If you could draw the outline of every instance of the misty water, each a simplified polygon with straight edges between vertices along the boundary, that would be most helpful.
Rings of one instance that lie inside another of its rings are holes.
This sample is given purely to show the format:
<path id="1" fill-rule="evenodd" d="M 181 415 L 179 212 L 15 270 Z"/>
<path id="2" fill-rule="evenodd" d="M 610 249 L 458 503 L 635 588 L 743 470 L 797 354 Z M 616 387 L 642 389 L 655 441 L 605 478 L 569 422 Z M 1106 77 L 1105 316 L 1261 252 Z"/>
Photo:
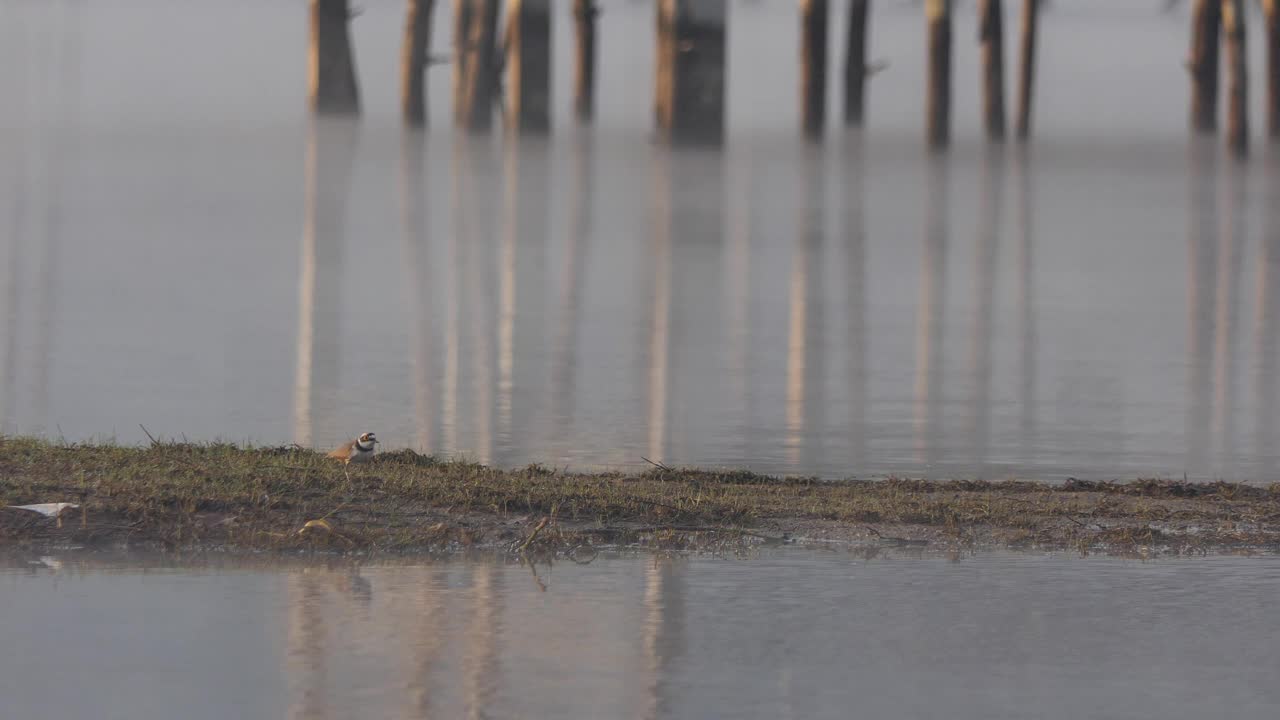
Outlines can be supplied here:
<path id="1" fill-rule="evenodd" d="M 144 441 L 140 424 L 163 437 L 325 447 L 372 429 L 386 444 L 499 464 L 632 469 L 651 461 L 839 477 L 896 474 L 958 477 L 1275 479 L 1280 221 L 1272 211 L 1280 180 L 1262 142 L 1247 166 L 1230 161 L 1217 138 L 1194 144 L 1186 135 L 1185 14 L 1159 14 L 1157 3 L 1073 3 L 1047 11 L 1031 151 L 989 152 L 980 136 L 974 19 L 967 7 L 957 15 L 955 145 L 948 157 L 930 160 L 922 145 L 923 34 L 918 10 L 905 3 L 876 4 L 871 56 L 891 64 L 871 81 L 867 133 L 845 133 L 834 106 L 826 143 L 808 147 L 797 138 L 795 9 L 788 3 L 732 3 L 728 141 L 721 151 L 671 152 L 651 143 L 652 17 L 648 3 L 611 4 L 601 22 L 600 116 L 593 130 L 575 130 L 568 116 L 570 15 L 556 15 L 555 132 L 547 141 L 458 136 L 449 126 L 449 67 L 430 71 L 431 130 L 406 135 L 395 114 L 401 7 L 374 3 L 353 24 L 365 112 L 359 124 L 312 123 L 305 113 L 306 9 L 296 2 L 4 2 L 0 11 L 0 130 L 0 432 L 80 440 Z M 447 51 L 448 3 L 440 3 L 434 44 Z"/>
<path id="2" fill-rule="evenodd" d="M 871 80 L 867 132 L 847 134 L 834 119 L 821 146 L 798 140 L 794 2 L 731 2 L 728 139 L 724 149 L 672 152 L 652 143 L 653 20 L 650 2 L 609 2 L 601 19 L 599 117 L 591 130 L 574 129 L 568 113 L 570 15 L 556 15 L 555 132 L 546 140 L 460 137 L 449 126 L 449 67 L 430 70 L 431 130 L 405 134 L 395 114 L 403 3 L 367 3 L 353 30 L 364 113 L 359 123 L 314 122 L 305 114 L 306 5 L 248 0 L 0 0 L 0 433 L 141 443 L 144 426 L 162 437 L 324 447 L 372 429 L 385 444 L 499 464 L 638 469 L 657 462 L 827 476 L 1275 479 L 1280 317 L 1280 169 L 1258 134 L 1247 164 L 1226 157 L 1219 137 L 1193 143 L 1186 132 L 1186 10 L 1161 15 L 1158 2 L 1054 2 L 1044 15 L 1033 143 L 992 153 L 980 137 L 976 25 L 968 2 L 957 13 L 953 150 L 933 159 L 923 151 L 924 32 L 918 2 L 875 2 L 870 55 L 890 66 Z M 72 551 L 6 557 L 0 571 L 0 717 L 437 717 L 1275 717 L 1280 700 L 1271 609 L 1280 577 L 1273 557 L 1137 561 L 992 553 L 951 558 L 837 550 L 733 559 L 609 557 L 539 569 L 489 562 L 322 564 L 106 560 Z M 450 2 L 438 2 L 435 48 L 446 51 Z"/>
<path id="3" fill-rule="evenodd" d="M 871 558 L 840 552 L 783 551 L 749 558 L 659 559 L 604 555 L 584 567 L 567 562 L 540 568 L 481 561 L 270 566 L 213 559 L 186 565 L 149 559 L 120 564 L 107 559 L 7 560 L 1 568 L 0 697 L 5 717 L 33 720 L 75 717 L 141 720 L 156 718 L 846 718 L 1274 718 L 1280 707 L 1280 650 L 1274 641 L 1272 608 L 1280 573 L 1276 558 L 1130 560 L 1001 554 L 947 558 L 886 553 Z"/>

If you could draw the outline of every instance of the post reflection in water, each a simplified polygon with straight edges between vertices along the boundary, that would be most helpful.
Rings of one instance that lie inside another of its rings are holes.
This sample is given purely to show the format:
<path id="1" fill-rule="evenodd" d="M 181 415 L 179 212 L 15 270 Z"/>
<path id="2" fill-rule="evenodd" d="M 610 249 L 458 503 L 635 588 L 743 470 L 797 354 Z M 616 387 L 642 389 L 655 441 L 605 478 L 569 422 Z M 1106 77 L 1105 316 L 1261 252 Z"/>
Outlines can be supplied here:
<path id="1" fill-rule="evenodd" d="M 648 375 L 648 429 L 647 458 L 656 463 L 662 463 L 667 453 L 670 350 L 672 247 L 674 190 L 672 186 L 672 154 L 667 148 L 655 148 L 653 161 L 654 187 L 653 237 L 651 254 L 652 274 L 649 332 L 647 347 Z"/>
<path id="2" fill-rule="evenodd" d="M 1023 466 L 1030 466 L 1034 459 L 1037 440 L 1036 421 L 1038 416 L 1037 399 L 1037 319 L 1034 268 L 1034 217 L 1035 201 L 1033 177 L 1028 168 L 1029 156 L 1026 148 L 1021 148 L 1015 158 L 1016 216 L 1015 230 L 1018 243 L 1015 302 L 1017 306 L 1018 320 L 1019 373 L 1018 384 L 1019 409 L 1018 418 L 1018 456 Z"/>
<path id="3" fill-rule="evenodd" d="M 409 130 L 403 133 L 400 151 L 400 207 L 406 278 L 410 300 L 412 355 L 412 386 L 417 448 L 420 453 L 434 452 L 435 408 L 434 306 L 431 253 L 432 244 L 427 235 L 430 195 L 425 185 L 424 168 L 426 150 L 425 135 L 421 131 Z"/>
<path id="4" fill-rule="evenodd" d="M 322 720 L 329 716 L 329 701 L 327 696 L 329 655 L 328 630 L 330 622 L 325 613 L 323 589 L 318 570 L 310 568 L 290 573 L 287 579 L 287 596 L 288 630 L 286 659 L 290 688 L 289 717 L 298 720 Z"/>
<path id="5" fill-rule="evenodd" d="M 916 461 L 925 465 L 925 472 L 932 472 L 938 462 L 942 432 L 942 389 L 945 325 L 946 287 L 947 229 L 949 210 L 949 165 L 946 156 L 934 155 L 928 159 L 926 190 L 924 194 L 925 213 L 916 334 L 916 366 L 914 416 Z"/>
<path id="6" fill-rule="evenodd" d="M 579 312 L 594 229 L 594 168 L 593 137 L 585 132 L 573 138 L 570 148 L 571 160 L 568 205 L 568 225 L 563 253 L 559 297 L 558 322 L 552 358 L 550 393 L 550 431 L 552 436 L 545 441 L 561 457 L 568 448 L 574 427 L 575 401 L 579 368 L 578 355 L 580 316 Z"/>
<path id="7" fill-rule="evenodd" d="M 845 240 L 845 264 L 844 283 L 846 291 L 847 347 L 846 361 L 849 411 L 849 424 L 847 432 L 850 445 L 847 453 L 850 468 L 855 468 L 867 458 L 867 414 L 870 397 L 868 391 L 868 354 L 867 309 L 868 291 L 865 184 L 866 180 L 866 154 L 864 134 L 858 131 L 852 136 L 848 162 L 842 164 L 845 195 L 837 201 L 845 203 L 846 210 L 843 216 L 843 233 Z"/>
<path id="8" fill-rule="evenodd" d="M 823 385 L 825 377 L 822 272 L 823 268 L 825 195 L 826 191 L 824 158 L 826 154 L 808 147 L 800 163 L 797 200 L 798 224 L 795 237 L 789 288 L 786 399 L 787 453 L 788 461 L 800 467 L 820 464 L 821 439 L 825 389 Z"/>
<path id="9" fill-rule="evenodd" d="M 328 426 L 317 434 L 316 423 L 334 423 L 338 409 L 342 303 L 341 282 L 346 235 L 346 213 L 357 132 L 356 124 L 346 119 L 316 117 L 310 120 L 307 138 L 304 188 L 304 228 L 300 251 L 298 323 L 295 373 L 293 435 L 297 444 L 307 446 L 318 440 L 333 441 Z"/>
<path id="10" fill-rule="evenodd" d="M 984 475 L 990 443 L 993 314 L 997 275 L 996 270 L 999 248 L 999 230 L 1001 226 L 1005 160 L 1001 147 L 991 147 L 985 151 L 980 182 L 980 199 L 973 281 L 973 321 L 970 333 L 969 372 L 970 396 L 968 404 L 969 446 L 971 453 L 971 471 L 980 476 Z"/>
<path id="11" fill-rule="evenodd" d="M 1220 473 L 1229 478 L 1235 478 L 1236 449 L 1237 357 L 1238 340 L 1237 334 L 1241 284 L 1244 258 L 1245 166 L 1234 162 L 1226 166 L 1221 180 L 1225 211 L 1221 217 L 1222 226 L 1218 234 L 1219 272 L 1215 301 L 1214 378 L 1214 430 L 1217 440 L 1217 455 L 1215 465 Z"/>
<path id="12" fill-rule="evenodd" d="M 546 262 L 550 197 L 547 180 L 550 175 L 548 144 L 544 139 L 526 138 L 517 143 L 508 139 L 503 148 L 503 223 L 498 254 L 497 367 L 497 448 L 504 454 L 495 457 L 496 463 L 507 464 L 513 443 L 512 432 L 524 434 L 522 440 L 536 442 L 532 428 L 540 427 L 538 402 L 545 398 L 546 374 L 544 294 L 546 290 Z"/>
<path id="13" fill-rule="evenodd" d="M 675 660 L 683 653 L 685 634 L 685 586 L 684 569 L 677 560 L 655 557 L 646 570 L 644 601 L 644 617 L 642 629 L 646 677 L 645 683 L 646 693 L 639 717 L 650 719 L 672 716 L 673 708 L 671 668 Z"/>
<path id="14" fill-rule="evenodd" d="M 492 193 L 495 174 L 492 165 L 492 147 L 482 138 L 472 138 L 458 133 L 454 139 L 455 247 L 454 291 L 459 298 L 456 304 L 460 308 L 453 346 L 448 349 L 447 372 L 452 373 L 453 397 L 458 397 L 461 374 L 457 358 L 465 356 L 471 375 L 471 440 L 467 447 L 479 463 L 489 464 L 493 458 L 494 354 L 494 321 L 492 292 L 497 267 L 493 256 Z M 466 353 L 457 345 L 465 327 L 470 343 Z"/>
<path id="15" fill-rule="evenodd" d="M 726 340 L 724 346 L 724 366 L 730 382 L 728 401 L 732 404 L 727 416 L 733 424 L 732 434 L 737 440 L 732 451 L 741 457 L 748 457 L 752 448 L 759 447 L 750 431 L 754 426 L 751 420 L 755 413 L 752 375 L 751 343 L 753 318 L 750 288 L 753 280 L 752 247 L 756 230 L 756 219 L 753 202 L 755 173 L 752 153 L 747 149 L 738 156 L 740 165 L 730 167 L 726 191 L 727 241 L 724 245 L 721 271 L 725 279 L 722 304 L 726 309 Z"/>
<path id="16" fill-rule="evenodd" d="M 466 717 L 473 719 L 492 717 L 491 706 L 501 682 L 501 648 L 498 643 L 502 632 L 502 600 L 504 593 L 500 569 L 489 563 L 480 563 L 473 567 L 471 574 L 471 613 L 466 630 L 466 645 L 463 663 L 464 669 L 463 687 Z"/>
<path id="17" fill-rule="evenodd" d="M 1277 341 L 1280 336 L 1280 294 L 1277 290 L 1277 277 L 1280 272 L 1280 169 L 1275 158 L 1270 158 L 1267 163 L 1262 206 L 1264 211 L 1255 293 L 1254 363 L 1256 407 L 1254 453 L 1259 464 L 1258 475 L 1263 478 L 1274 478 L 1280 453 L 1275 446 L 1277 406 L 1280 395 L 1280 383 L 1276 382 L 1280 365 L 1277 361 Z"/>
<path id="18" fill-rule="evenodd" d="M 1216 290 L 1218 253 L 1218 195 L 1216 187 L 1216 148 L 1207 142 L 1194 142 L 1191 148 L 1190 169 L 1190 192 L 1188 232 L 1188 318 L 1187 411 L 1185 431 L 1185 467 L 1190 474 L 1201 474 L 1209 467 L 1209 442 L 1213 405 L 1211 397 L 1214 325 L 1214 300 L 1218 295 Z"/>

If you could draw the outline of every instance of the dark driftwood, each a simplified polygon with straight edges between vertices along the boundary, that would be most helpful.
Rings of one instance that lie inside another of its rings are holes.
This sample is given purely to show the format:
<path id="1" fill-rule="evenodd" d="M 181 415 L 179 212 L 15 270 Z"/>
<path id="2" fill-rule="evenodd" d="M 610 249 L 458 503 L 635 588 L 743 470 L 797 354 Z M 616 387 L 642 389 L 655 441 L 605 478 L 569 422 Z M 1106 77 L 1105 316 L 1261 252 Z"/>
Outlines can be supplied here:
<path id="1" fill-rule="evenodd" d="M 1028 140 L 1030 133 L 1034 82 L 1039 9 L 1041 0 L 1024 0 L 1021 29 L 1019 85 L 1016 133 L 1020 140 Z"/>
<path id="2" fill-rule="evenodd" d="M 1003 0 L 982 0 L 979 9 L 979 40 L 981 44 L 984 70 L 984 116 L 987 133 L 990 140 L 999 141 L 1004 139 L 1006 130 L 1004 88 L 1003 11 Z"/>
<path id="3" fill-rule="evenodd" d="M 861 126 L 865 118 L 865 82 L 868 75 L 866 42 L 867 32 L 867 22 L 870 0 L 850 0 L 849 16 L 847 31 L 845 69 L 844 121 L 847 126 Z"/>
<path id="4" fill-rule="evenodd" d="M 435 0 L 408 0 L 405 27 L 405 36 L 402 51 L 401 82 L 402 116 L 405 123 L 413 128 L 427 125 L 428 117 L 425 69 L 428 63 Z"/>
<path id="5" fill-rule="evenodd" d="M 493 107 L 497 84 L 498 58 L 496 43 L 499 0 L 455 0 L 455 124 L 474 132 L 485 132 L 491 128 Z"/>
<path id="6" fill-rule="evenodd" d="M 574 0 L 574 13 L 576 32 L 574 99 L 574 112 L 579 121 L 588 122 L 593 119 L 595 106 L 596 38 L 597 17 L 600 11 L 594 0 Z"/>
<path id="7" fill-rule="evenodd" d="M 1263 0 L 1263 7 L 1265 18 L 1265 39 L 1267 51 L 1267 100 L 1268 134 L 1273 139 L 1280 139 L 1280 4 L 1275 0 Z"/>
<path id="8" fill-rule="evenodd" d="M 359 92 L 349 32 L 351 14 L 347 0 L 310 0 L 309 77 L 309 99 L 312 110 L 320 114 L 354 115 L 360 112 Z"/>
<path id="9" fill-rule="evenodd" d="M 802 0 L 801 5 L 801 123 L 804 136 L 811 139 L 821 138 L 825 123 L 828 50 L 828 31 L 829 5 L 828 0 Z"/>
<path id="10" fill-rule="evenodd" d="M 551 0 L 512 0 L 507 8 L 507 32 L 505 46 L 508 95 L 506 117 L 509 129 L 519 132 L 543 134 L 550 130 L 551 64 Z"/>
<path id="11" fill-rule="evenodd" d="M 1187 64 L 1192 86 L 1190 121 L 1192 129 L 1201 132 L 1213 132 L 1217 125 L 1217 111 L 1221 14 L 1221 0 L 1196 0 L 1192 15 L 1192 30 L 1191 49 Z"/>
<path id="12" fill-rule="evenodd" d="M 1244 4 L 1242 0 L 1222 0 L 1222 26 L 1226 49 L 1228 81 L 1227 142 L 1232 152 L 1238 155 L 1246 155 L 1248 148 L 1248 78 Z"/>
<path id="13" fill-rule="evenodd" d="M 657 67 L 655 89 L 655 119 L 660 139 L 676 143 L 717 144 L 723 141 L 726 79 L 725 65 L 727 0 L 660 0 L 657 4 Z"/>
<path id="14" fill-rule="evenodd" d="M 928 43 L 928 79 L 926 109 L 926 136 L 928 145 L 935 150 L 948 146 L 950 125 L 952 26 L 950 0 L 926 0 L 926 12 Z"/>

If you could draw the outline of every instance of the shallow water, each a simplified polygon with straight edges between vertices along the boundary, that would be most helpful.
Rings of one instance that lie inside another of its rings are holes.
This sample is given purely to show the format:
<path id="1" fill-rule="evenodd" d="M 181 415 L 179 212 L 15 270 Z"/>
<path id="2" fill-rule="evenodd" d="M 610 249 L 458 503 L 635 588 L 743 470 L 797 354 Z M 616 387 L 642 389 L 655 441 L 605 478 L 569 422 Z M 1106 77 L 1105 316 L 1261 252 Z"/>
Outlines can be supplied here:
<path id="1" fill-rule="evenodd" d="M 867 561 L 851 553 L 792 550 L 739 559 L 602 556 L 589 565 L 540 566 L 538 579 L 521 565 L 463 561 L 366 565 L 174 564 L 152 560 L 84 561 L 65 553 L 57 570 L 33 558 L 9 558 L 0 574 L 5 610 L 0 616 L 0 693 L 6 718 L 48 718 L 403 717 L 784 718 L 887 717 L 910 718 L 1274 718 L 1280 709 L 1280 650 L 1274 642 L 1272 603 L 1280 586 L 1280 565 L 1275 557 L 1136 560 L 997 554 L 944 558 L 886 553 Z"/>
<path id="2" fill-rule="evenodd" d="M 0 94 L 19 99 L 0 106 L 0 432 L 144 441 L 140 424 L 165 437 L 327 446 L 372 429 L 386 444 L 504 464 L 645 468 L 644 460 L 832 476 L 899 474 L 939 476 L 1277 478 L 1279 174 L 1263 152 L 1242 169 L 1185 135 L 1187 17 L 1103 2 L 1061 4 L 1046 12 L 1033 152 L 989 156 L 980 140 L 973 19 L 967 7 L 957 19 L 955 149 L 945 161 L 929 161 L 921 147 L 922 20 L 909 4 L 876 3 L 872 56 L 892 61 L 871 83 L 869 132 L 858 138 L 832 128 L 822 148 L 805 147 L 796 134 L 795 37 L 791 3 L 733 3 L 728 144 L 723 152 L 669 154 L 649 144 L 652 15 L 647 3 L 619 3 L 603 16 L 599 126 L 577 133 L 568 125 L 569 15 L 557 16 L 557 131 L 547 142 L 462 141 L 447 128 L 449 69 L 432 70 L 430 132 L 404 137 L 395 118 L 400 6 L 371 3 L 353 30 L 367 113 L 358 127 L 309 124 L 304 110 L 305 12 L 297 3 L 0 0 Z M 448 3 L 440 3 L 435 46 L 446 47 Z"/>

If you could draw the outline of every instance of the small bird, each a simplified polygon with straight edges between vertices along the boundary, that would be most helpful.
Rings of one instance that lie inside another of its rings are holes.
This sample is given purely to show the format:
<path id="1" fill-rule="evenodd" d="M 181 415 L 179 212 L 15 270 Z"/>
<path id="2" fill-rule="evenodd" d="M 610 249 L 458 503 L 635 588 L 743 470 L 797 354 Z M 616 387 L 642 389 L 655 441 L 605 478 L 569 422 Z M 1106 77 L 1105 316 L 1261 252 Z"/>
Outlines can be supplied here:
<path id="1" fill-rule="evenodd" d="M 379 443 L 373 432 L 365 432 L 354 440 L 346 442 L 328 453 L 327 457 L 342 461 L 344 466 L 353 463 L 363 463 L 371 460 L 375 452 L 375 445 Z"/>

